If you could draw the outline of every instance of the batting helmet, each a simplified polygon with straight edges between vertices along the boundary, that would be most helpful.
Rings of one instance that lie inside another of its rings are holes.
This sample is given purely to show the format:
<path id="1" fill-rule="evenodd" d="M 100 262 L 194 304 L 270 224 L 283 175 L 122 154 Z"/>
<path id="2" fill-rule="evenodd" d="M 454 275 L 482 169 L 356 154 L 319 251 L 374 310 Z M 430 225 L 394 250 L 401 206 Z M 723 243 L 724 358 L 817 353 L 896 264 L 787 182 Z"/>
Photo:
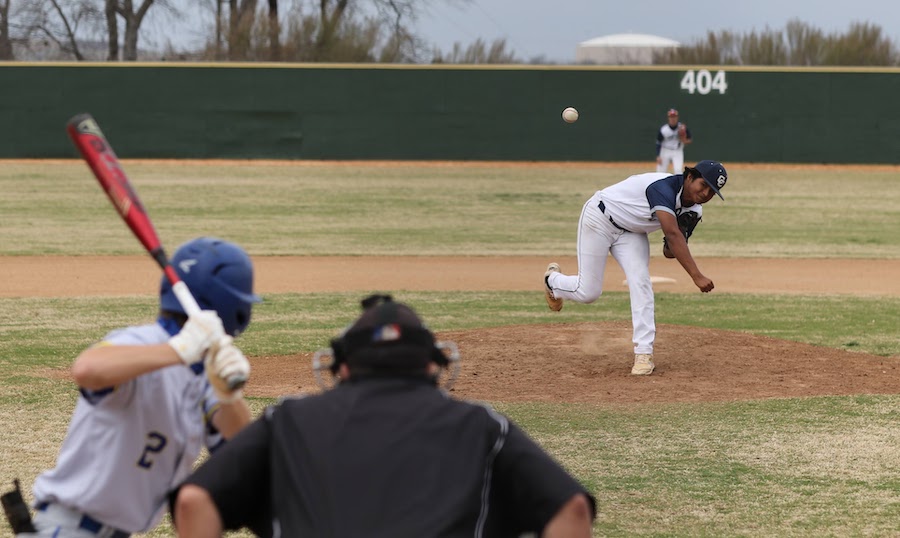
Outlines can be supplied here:
<path id="1" fill-rule="evenodd" d="M 252 304 L 262 301 L 260 297 L 253 293 L 253 265 L 245 251 L 235 244 L 214 237 L 202 237 L 190 241 L 180 246 L 175 253 L 170 262 L 180 277 L 188 287 L 202 309 L 216 311 L 222 320 L 225 331 L 228 335 L 236 336 L 243 332 L 250 323 Z M 185 314 L 167 278 L 162 277 L 160 291 L 160 306 L 162 310 Z"/>
<path id="2" fill-rule="evenodd" d="M 419 376 L 427 374 L 428 365 L 433 362 L 445 370 L 452 361 L 454 368 L 451 384 L 457 372 L 459 356 L 456 345 L 451 342 L 436 342 L 435 337 L 411 308 L 404 304 L 394 302 L 391 295 L 372 295 L 362 300 L 363 314 L 337 338 L 331 340 L 331 350 L 317 352 L 313 359 L 315 372 L 328 367 L 334 375 L 342 364 L 347 364 L 355 376 Z M 333 360 L 327 366 L 320 363 L 320 357 L 331 354 Z"/>

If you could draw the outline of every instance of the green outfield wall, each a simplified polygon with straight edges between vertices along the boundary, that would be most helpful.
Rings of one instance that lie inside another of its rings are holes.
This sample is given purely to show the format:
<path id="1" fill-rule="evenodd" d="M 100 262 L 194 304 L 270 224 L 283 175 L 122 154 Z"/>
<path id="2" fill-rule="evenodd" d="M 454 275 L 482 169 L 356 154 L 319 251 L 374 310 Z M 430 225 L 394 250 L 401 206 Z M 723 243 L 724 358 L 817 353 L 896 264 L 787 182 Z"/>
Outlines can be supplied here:
<path id="1" fill-rule="evenodd" d="M 0 63 L 0 121 L 7 127 L 0 134 L 0 158 L 51 158 L 76 156 L 63 128 L 70 117 L 83 111 L 93 114 L 121 158 L 397 159 L 652 161 L 655 136 L 668 108 L 676 107 L 693 131 L 695 142 L 686 149 L 686 161 L 708 158 L 736 162 L 858 163 L 900 163 L 900 69 L 755 69 L 728 67 L 663 67 L 421 66 L 222 64 L 38 64 Z M 559 115 L 566 106 L 577 107 L 581 119 L 566 125 Z"/>

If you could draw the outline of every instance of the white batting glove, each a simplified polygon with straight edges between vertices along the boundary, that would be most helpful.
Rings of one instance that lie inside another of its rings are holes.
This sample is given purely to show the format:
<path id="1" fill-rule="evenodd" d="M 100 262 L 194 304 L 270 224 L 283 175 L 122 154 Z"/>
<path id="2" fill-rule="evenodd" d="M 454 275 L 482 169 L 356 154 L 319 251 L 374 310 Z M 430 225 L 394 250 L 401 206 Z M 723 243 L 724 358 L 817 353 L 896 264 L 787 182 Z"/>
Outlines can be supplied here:
<path id="1" fill-rule="evenodd" d="M 189 318 L 179 333 L 168 340 L 168 344 L 172 347 L 185 364 L 190 365 L 203 359 L 205 353 L 213 344 L 225 336 L 222 320 L 214 310 L 205 310 Z"/>
<path id="2" fill-rule="evenodd" d="M 231 337 L 227 336 L 220 340 L 213 351 L 207 355 L 205 362 L 205 370 L 209 381 L 219 401 L 223 403 L 230 403 L 242 398 L 242 386 L 250 376 L 250 363 L 239 349 L 233 345 Z"/>

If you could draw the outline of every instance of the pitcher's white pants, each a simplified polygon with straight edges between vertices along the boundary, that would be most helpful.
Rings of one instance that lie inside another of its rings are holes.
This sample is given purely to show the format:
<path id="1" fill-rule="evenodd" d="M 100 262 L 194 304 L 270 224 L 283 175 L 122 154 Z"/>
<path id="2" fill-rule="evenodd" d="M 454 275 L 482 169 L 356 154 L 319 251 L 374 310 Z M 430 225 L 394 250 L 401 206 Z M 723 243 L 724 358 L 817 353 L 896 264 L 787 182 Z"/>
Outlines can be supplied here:
<path id="1" fill-rule="evenodd" d="M 578 275 L 568 275 L 551 272 L 548 281 L 556 298 L 590 304 L 601 296 L 606 262 L 610 253 L 625 273 L 629 288 L 632 314 L 634 350 L 635 354 L 652 354 L 655 336 L 654 297 L 649 270 L 650 253 L 648 236 L 643 233 L 625 232 L 615 227 L 598 207 L 599 199 L 596 195 L 585 203 L 579 222 L 577 242 Z"/>
<path id="2" fill-rule="evenodd" d="M 683 172 L 684 164 L 684 149 L 671 149 L 661 148 L 659 155 L 661 159 L 657 166 L 657 172 L 662 172 L 676 174 L 680 174 Z M 668 167 L 671 162 L 673 171 L 669 172 Z"/>

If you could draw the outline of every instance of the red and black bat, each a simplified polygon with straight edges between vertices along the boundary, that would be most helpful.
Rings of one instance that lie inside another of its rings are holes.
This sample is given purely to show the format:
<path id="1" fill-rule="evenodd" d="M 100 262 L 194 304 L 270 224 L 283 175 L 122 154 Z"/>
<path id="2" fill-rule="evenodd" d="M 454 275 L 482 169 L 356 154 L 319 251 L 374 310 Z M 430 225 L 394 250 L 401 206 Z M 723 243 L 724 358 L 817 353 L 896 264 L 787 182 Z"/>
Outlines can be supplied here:
<path id="1" fill-rule="evenodd" d="M 172 285 L 173 292 L 188 316 L 198 314 L 201 309 L 189 290 L 170 263 L 155 229 L 141 201 L 124 171 L 119 160 L 91 114 L 74 115 L 67 124 L 67 131 L 70 137 L 120 215 L 136 237 L 161 268 Z M 243 385 L 247 379 L 228 379 L 230 388 L 235 389 Z"/>

